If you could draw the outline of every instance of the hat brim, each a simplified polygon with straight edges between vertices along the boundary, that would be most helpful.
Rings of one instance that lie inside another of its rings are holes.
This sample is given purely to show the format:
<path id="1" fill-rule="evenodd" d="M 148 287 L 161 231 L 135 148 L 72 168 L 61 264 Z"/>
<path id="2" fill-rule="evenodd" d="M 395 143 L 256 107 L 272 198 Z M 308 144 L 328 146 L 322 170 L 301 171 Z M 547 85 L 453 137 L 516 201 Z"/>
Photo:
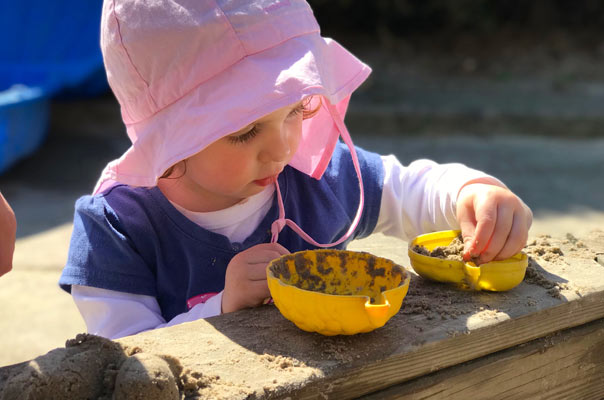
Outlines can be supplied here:
<path id="1" fill-rule="evenodd" d="M 370 75 L 371 69 L 335 41 L 313 33 L 289 39 L 272 48 L 247 56 L 212 78 L 202 83 L 182 97 L 145 120 L 126 125 L 128 134 L 133 144 L 122 156 L 107 165 L 95 189 L 95 194 L 118 182 L 136 186 L 155 186 L 159 177 L 171 166 L 197 153 L 218 139 L 239 130 L 265 115 L 312 95 L 320 95 L 335 106 L 343 119 L 350 95 Z M 323 106 L 314 117 L 304 121 L 302 135 L 298 150 L 290 165 L 318 179 L 323 174 L 340 134 L 327 108 Z"/>

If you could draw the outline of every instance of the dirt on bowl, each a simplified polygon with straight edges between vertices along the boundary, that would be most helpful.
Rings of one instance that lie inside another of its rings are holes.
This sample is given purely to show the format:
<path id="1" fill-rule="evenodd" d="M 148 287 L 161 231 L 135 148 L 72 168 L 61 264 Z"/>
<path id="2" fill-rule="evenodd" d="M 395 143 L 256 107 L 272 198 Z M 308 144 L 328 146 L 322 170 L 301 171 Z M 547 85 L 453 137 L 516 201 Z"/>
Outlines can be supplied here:
<path id="1" fill-rule="evenodd" d="M 313 252 L 315 258 L 309 258 L 307 252 L 294 253 L 289 257 L 284 257 L 270 267 L 273 274 L 284 282 L 300 289 L 333 295 L 362 295 L 370 297 L 372 304 L 379 301 L 381 292 L 395 288 L 406 278 L 404 269 L 400 267 L 396 268 L 386 268 L 379 259 L 367 253 L 323 250 Z"/>
<path id="2" fill-rule="evenodd" d="M 402 266 L 396 264 L 390 260 L 367 253 L 332 249 L 308 250 L 282 256 L 267 265 L 267 279 L 270 292 L 275 304 L 283 316 L 305 331 L 314 332 L 329 336 L 342 334 L 347 335 L 371 331 L 382 326 L 394 315 L 398 312 L 409 287 L 410 275 Z"/>

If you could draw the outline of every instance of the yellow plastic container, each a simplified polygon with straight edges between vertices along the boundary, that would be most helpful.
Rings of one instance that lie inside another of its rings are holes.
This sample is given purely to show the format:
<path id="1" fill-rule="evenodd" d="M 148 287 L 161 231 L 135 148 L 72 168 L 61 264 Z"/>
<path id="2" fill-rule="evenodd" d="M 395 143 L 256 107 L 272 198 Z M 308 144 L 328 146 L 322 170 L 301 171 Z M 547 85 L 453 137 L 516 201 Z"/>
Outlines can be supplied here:
<path id="1" fill-rule="evenodd" d="M 389 260 L 366 253 L 329 249 L 331 250 L 309 250 L 286 255 L 272 261 L 267 267 L 268 286 L 275 304 L 284 317 L 296 324 L 300 329 L 325 335 L 348 335 L 371 331 L 384 325 L 391 317 L 397 313 L 408 290 L 410 278 L 409 273 L 402 267 Z"/>
<path id="2" fill-rule="evenodd" d="M 408 254 L 414 271 L 424 278 L 441 282 L 455 283 L 467 288 L 476 290 L 505 291 L 510 290 L 523 281 L 528 263 L 528 256 L 522 252 L 502 261 L 494 261 L 477 266 L 473 263 L 442 259 L 420 254 L 413 250 L 413 246 L 420 245 L 430 251 L 440 246 L 447 246 L 459 235 L 459 231 L 452 230 L 431 233 L 418 236 L 409 244 Z"/>

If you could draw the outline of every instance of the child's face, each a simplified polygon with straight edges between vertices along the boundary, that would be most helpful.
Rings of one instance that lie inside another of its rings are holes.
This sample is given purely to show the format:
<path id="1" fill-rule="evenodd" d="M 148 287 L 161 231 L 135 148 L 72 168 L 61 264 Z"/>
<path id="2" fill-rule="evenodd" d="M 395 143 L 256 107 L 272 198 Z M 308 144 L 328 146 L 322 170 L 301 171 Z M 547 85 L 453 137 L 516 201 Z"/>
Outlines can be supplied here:
<path id="1" fill-rule="evenodd" d="M 260 192 L 267 186 L 273 183 L 294 155 L 297 149 L 301 135 L 303 115 L 303 106 L 301 102 L 277 110 L 263 117 L 241 130 L 218 140 L 200 152 L 187 159 L 183 174 L 177 170 L 174 175 L 180 178 L 162 180 L 174 182 L 159 186 L 169 199 L 192 211 L 213 211 L 229 207 L 244 199 Z"/>

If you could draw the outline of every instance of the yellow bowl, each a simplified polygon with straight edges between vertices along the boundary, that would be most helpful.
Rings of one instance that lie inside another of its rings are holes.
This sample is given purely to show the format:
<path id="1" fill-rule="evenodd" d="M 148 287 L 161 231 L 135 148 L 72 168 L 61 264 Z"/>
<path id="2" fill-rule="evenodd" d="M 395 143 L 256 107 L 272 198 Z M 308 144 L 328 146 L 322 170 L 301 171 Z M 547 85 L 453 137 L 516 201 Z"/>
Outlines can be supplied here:
<path id="1" fill-rule="evenodd" d="M 409 245 L 408 253 L 413 270 L 424 278 L 441 282 L 455 283 L 467 288 L 478 290 L 507 291 L 518 285 L 524 278 L 529 259 L 526 254 L 521 252 L 505 260 L 486 263 L 476 266 L 474 263 L 442 259 L 420 254 L 413 250 L 414 246 L 419 245 L 430 251 L 440 246 L 447 246 L 461 233 L 455 230 L 430 233 L 418 236 Z"/>
<path id="2" fill-rule="evenodd" d="M 397 313 L 408 290 L 410 278 L 409 273 L 402 267 L 389 260 L 366 253 L 330 249 L 328 250 L 309 250 L 286 255 L 272 261 L 267 267 L 268 286 L 275 304 L 284 317 L 296 324 L 300 329 L 325 335 L 348 335 L 371 331 L 384 325 L 391 317 Z"/>

